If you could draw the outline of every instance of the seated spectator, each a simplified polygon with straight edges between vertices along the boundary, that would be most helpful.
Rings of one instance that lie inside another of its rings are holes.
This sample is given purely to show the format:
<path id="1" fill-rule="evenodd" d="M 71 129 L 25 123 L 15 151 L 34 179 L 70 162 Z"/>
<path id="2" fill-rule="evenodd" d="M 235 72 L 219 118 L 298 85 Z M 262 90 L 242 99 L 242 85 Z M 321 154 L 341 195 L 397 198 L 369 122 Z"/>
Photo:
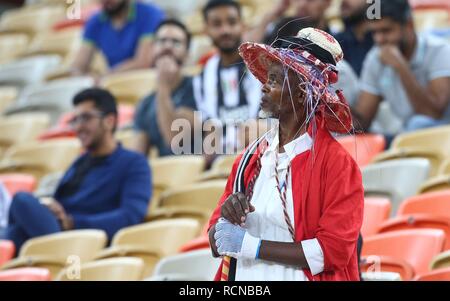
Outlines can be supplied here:
<path id="1" fill-rule="evenodd" d="M 197 106 L 203 116 L 203 120 L 217 120 L 216 128 L 223 127 L 223 137 L 221 131 L 216 132 L 218 139 L 217 144 L 221 145 L 228 150 L 236 151 L 240 146 L 238 141 L 239 131 L 238 124 L 258 117 L 259 105 L 261 98 L 261 85 L 255 77 L 248 71 L 239 54 L 238 48 L 241 43 L 244 30 L 244 25 L 241 13 L 241 7 L 238 2 L 230 0 L 210 0 L 203 9 L 206 32 L 219 52 L 208 60 L 201 74 L 194 78 L 194 94 L 197 102 Z M 234 123 L 229 124 L 230 120 Z"/>
<path id="2" fill-rule="evenodd" d="M 369 30 L 369 22 L 367 15 L 369 5 L 366 0 L 343 0 L 341 6 L 341 16 L 345 26 L 344 31 L 337 34 L 335 36 L 342 48 L 346 59 L 358 76 L 360 76 L 363 62 L 367 54 L 373 46 L 374 43 L 371 32 Z"/>
<path id="3" fill-rule="evenodd" d="M 156 86 L 156 91 L 142 100 L 135 114 L 135 128 L 138 132 L 136 144 L 136 150 L 144 154 L 148 154 L 150 147 L 154 146 L 158 149 L 160 157 L 174 154 L 171 147 L 173 139 L 177 134 L 176 132 L 171 130 L 172 124 L 175 120 L 187 120 L 193 129 L 194 125 L 196 105 L 193 92 L 192 77 L 187 77 L 182 74 L 182 68 L 188 56 L 191 35 L 183 24 L 178 21 L 171 19 L 162 22 L 156 31 L 154 46 L 154 51 L 155 55 L 154 66 L 156 68 L 158 83 Z M 190 133 L 188 130 L 184 133 Z"/>
<path id="4" fill-rule="evenodd" d="M 52 198 L 43 198 L 39 199 L 28 193 L 17 193 L 13 198 L 9 213 L 9 224 L 6 230 L 6 239 L 13 240 L 18 251 L 26 240 L 35 237 L 72 229 L 92 228 L 105 230 L 110 240 L 119 229 L 143 222 L 151 195 L 151 174 L 146 158 L 139 154 L 126 150 L 115 140 L 113 135 L 117 124 L 117 109 L 114 97 L 105 90 L 95 88 L 84 90 L 74 97 L 75 114 L 71 122 L 82 145 L 87 151 L 78 158 L 67 171 L 60 182 Z"/>
<path id="5" fill-rule="evenodd" d="M 72 74 L 77 75 L 88 73 L 96 51 L 100 51 L 106 59 L 111 73 L 135 69 L 146 68 L 150 65 L 151 61 L 152 37 L 155 30 L 158 25 L 164 18 L 164 13 L 160 9 L 153 5 L 140 3 L 133 0 L 102 0 L 102 11 L 94 15 L 86 24 L 83 37 L 83 44 L 72 66 Z"/>
<path id="6" fill-rule="evenodd" d="M 444 41 L 425 35 L 415 33 L 411 9 L 407 0 L 381 0 L 380 19 L 371 20 L 370 25 L 376 45 L 368 54 L 363 66 L 361 82 L 361 94 L 353 112 L 356 120 L 355 125 L 361 125 L 362 130 L 368 130 L 375 116 L 382 101 L 387 101 L 394 114 L 401 120 L 406 131 L 446 124 L 450 121 L 450 60 L 450 45 Z"/>

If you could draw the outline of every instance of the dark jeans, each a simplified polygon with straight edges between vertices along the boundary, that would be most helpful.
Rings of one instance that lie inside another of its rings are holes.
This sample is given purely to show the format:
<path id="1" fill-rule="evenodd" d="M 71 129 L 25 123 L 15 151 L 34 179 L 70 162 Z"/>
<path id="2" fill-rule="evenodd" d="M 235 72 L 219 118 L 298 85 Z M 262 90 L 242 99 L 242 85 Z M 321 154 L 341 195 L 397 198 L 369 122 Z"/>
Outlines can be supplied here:
<path id="1" fill-rule="evenodd" d="M 16 252 L 18 252 L 25 241 L 31 238 L 44 235 L 60 232 L 61 230 L 60 224 L 56 218 L 48 208 L 40 204 L 39 200 L 29 193 L 20 192 L 15 195 L 12 201 L 9 213 L 9 224 L 6 229 L 5 238 L 13 241 L 16 247 Z"/>

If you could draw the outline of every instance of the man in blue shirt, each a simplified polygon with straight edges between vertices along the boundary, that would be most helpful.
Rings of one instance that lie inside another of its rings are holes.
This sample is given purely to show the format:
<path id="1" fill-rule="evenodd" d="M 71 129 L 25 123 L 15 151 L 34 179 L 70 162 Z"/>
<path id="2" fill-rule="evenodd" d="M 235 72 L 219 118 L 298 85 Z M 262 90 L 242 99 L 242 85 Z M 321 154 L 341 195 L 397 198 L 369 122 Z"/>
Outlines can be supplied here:
<path id="1" fill-rule="evenodd" d="M 164 19 L 164 12 L 155 6 L 141 3 L 130 0 L 102 0 L 103 11 L 95 15 L 86 23 L 83 38 L 83 44 L 72 66 L 72 74 L 77 75 L 88 73 L 95 51 L 100 51 L 105 57 L 111 72 L 117 72 L 148 67 L 150 65 L 152 44 L 151 39 L 154 32 L 159 23 Z"/>
<path id="2" fill-rule="evenodd" d="M 124 149 L 113 137 L 117 122 L 117 111 L 115 99 L 109 92 L 96 88 L 81 91 L 74 99 L 75 113 L 71 123 L 86 152 L 75 161 L 62 178 L 52 198 L 38 199 L 30 194 L 22 192 L 15 194 L 9 212 L 9 224 L 6 230 L 6 239 L 13 240 L 18 251 L 26 239 L 67 230 L 92 228 L 105 230 L 110 240 L 119 229 L 140 223 L 144 220 L 151 195 L 151 173 L 146 158 L 140 154 Z"/>

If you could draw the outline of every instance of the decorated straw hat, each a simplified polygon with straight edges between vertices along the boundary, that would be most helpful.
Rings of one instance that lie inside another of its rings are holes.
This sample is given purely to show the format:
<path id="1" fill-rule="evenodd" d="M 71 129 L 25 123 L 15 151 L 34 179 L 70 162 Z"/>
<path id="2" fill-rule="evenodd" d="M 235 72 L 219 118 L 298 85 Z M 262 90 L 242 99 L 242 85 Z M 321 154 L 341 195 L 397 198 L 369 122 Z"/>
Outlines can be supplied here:
<path id="1" fill-rule="evenodd" d="M 338 42 L 329 34 L 321 30 L 314 28 L 304 28 L 298 32 L 297 36 L 277 39 L 271 46 L 257 43 L 243 43 L 239 48 L 239 52 L 248 68 L 259 81 L 264 84 L 267 82 L 267 73 L 270 65 L 274 63 L 279 63 L 295 72 L 303 81 L 303 83 L 308 83 L 306 90 L 313 94 L 313 101 L 318 102 L 311 105 L 315 108 L 314 114 L 321 114 L 328 130 L 333 132 L 342 133 L 349 133 L 352 128 L 352 120 L 349 106 L 341 91 L 333 89 L 330 85 L 337 82 L 338 78 L 338 73 L 336 68 L 336 64 L 343 59 L 343 52 Z"/>

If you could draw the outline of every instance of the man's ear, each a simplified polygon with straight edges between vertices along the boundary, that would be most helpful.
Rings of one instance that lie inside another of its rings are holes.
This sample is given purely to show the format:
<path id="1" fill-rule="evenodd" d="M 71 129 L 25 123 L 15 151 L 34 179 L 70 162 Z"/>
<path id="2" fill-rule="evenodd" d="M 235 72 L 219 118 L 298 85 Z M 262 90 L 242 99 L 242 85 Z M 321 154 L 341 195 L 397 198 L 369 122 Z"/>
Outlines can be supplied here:
<path id="1" fill-rule="evenodd" d="M 104 121 L 106 125 L 108 130 L 112 131 L 117 125 L 118 119 L 118 117 L 113 114 L 108 114 L 108 115 L 104 117 Z"/>

